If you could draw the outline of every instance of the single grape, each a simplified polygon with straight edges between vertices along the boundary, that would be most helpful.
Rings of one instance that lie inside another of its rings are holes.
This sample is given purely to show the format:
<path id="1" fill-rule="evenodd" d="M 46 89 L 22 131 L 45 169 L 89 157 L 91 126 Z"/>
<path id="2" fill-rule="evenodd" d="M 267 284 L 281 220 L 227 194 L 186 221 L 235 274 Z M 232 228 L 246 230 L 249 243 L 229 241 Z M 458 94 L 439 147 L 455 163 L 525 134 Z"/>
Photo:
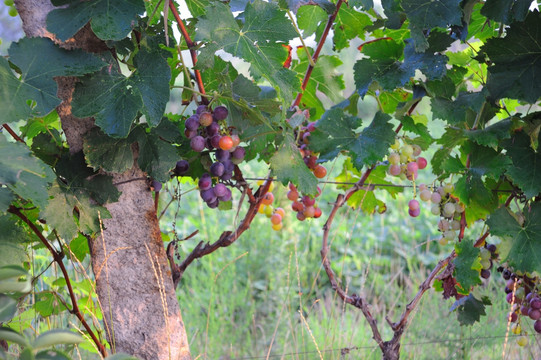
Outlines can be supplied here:
<path id="1" fill-rule="evenodd" d="M 318 218 L 322 215 L 322 211 L 319 207 L 315 207 L 315 209 L 314 218 Z"/>
<path id="2" fill-rule="evenodd" d="M 428 186 L 426 184 L 422 183 L 418 185 L 419 192 L 420 191 L 427 190 L 428 188 Z"/>
<path id="3" fill-rule="evenodd" d="M 231 155 L 231 153 L 227 151 L 221 150 L 223 149 L 218 149 L 216 152 L 216 159 L 221 162 L 223 162 L 230 159 Z"/>
<path id="4" fill-rule="evenodd" d="M 287 194 L 287 198 L 291 201 L 297 201 L 299 196 L 298 192 L 290 190 Z"/>
<path id="5" fill-rule="evenodd" d="M 414 151 L 412 146 L 410 145 L 404 145 L 401 149 L 401 153 L 408 157 L 412 156 Z"/>
<path id="6" fill-rule="evenodd" d="M 452 193 L 454 189 L 454 185 L 451 183 L 446 183 L 443 188 L 445 193 Z"/>
<path id="7" fill-rule="evenodd" d="M 203 174 L 199 180 L 198 185 L 199 189 L 202 190 L 206 190 L 211 188 L 212 184 L 212 180 L 210 175 L 206 173 L 204 174 Z"/>
<path id="8" fill-rule="evenodd" d="M 427 189 L 423 189 L 419 194 L 421 200 L 425 202 L 429 201 L 431 198 L 432 193 Z"/>
<path id="9" fill-rule="evenodd" d="M 541 334 L 541 320 L 538 320 L 534 322 L 534 329 L 536 332 Z"/>
<path id="10" fill-rule="evenodd" d="M 489 252 L 493 255 L 495 254 L 497 250 L 497 246 L 494 244 L 488 244 L 486 248 L 488 248 L 486 249 L 490 251 Z"/>
<path id="11" fill-rule="evenodd" d="M 454 230 L 460 230 L 461 226 L 459 221 L 456 220 L 452 220 L 450 224 L 451 224 L 451 229 Z"/>
<path id="12" fill-rule="evenodd" d="M 479 257 L 480 255 L 481 260 L 489 260 L 491 258 L 491 254 L 486 248 L 482 248 L 481 247 Z"/>
<path id="13" fill-rule="evenodd" d="M 310 122 L 307 126 L 307 131 L 312 132 L 314 132 L 316 128 L 316 122 Z"/>
<path id="14" fill-rule="evenodd" d="M 441 196 L 438 192 L 434 192 L 431 196 L 431 202 L 435 204 L 439 204 L 441 201 Z"/>
<path id="15" fill-rule="evenodd" d="M 490 278 L 491 273 L 490 270 L 484 269 L 482 269 L 480 273 L 480 275 L 483 279 L 487 279 Z"/>
<path id="16" fill-rule="evenodd" d="M 529 341 L 527 336 L 523 335 L 521 336 L 519 336 L 516 340 L 517 345 L 521 346 L 522 347 L 527 346 Z"/>
<path id="17" fill-rule="evenodd" d="M 232 173 L 234 170 L 234 165 L 231 160 L 226 160 L 222 162 L 224 166 L 226 174 L 227 173 Z"/>
<path id="18" fill-rule="evenodd" d="M 220 129 L 220 125 L 218 123 L 214 122 L 212 122 L 206 129 L 207 134 L 210 138 L 211 137 L 218 134 Z"/>
<path id="19" fill-rule="evenodd" d="M 416 162 L 409 162 L 407 165 L 407 170 L 409 173 L 416 174 L 418 170 L 418 166 Z"/>
<path id="20" fill-rule="evenodd" d="M 231 137 L 227 135 L 223 136 L 222 136 L 219 142 L 219 148 L 223 150 L 230 150 L 233 146 L 233 141 Z"/>
<path id="21" fill-rule="evenodd" d="M 4 0 L 4 4 L 7 6 L 12 6 L 14 5 L 14 1 L 12 0 Z"/>
<path id="22" fill-rule="evenodd" d="M 266 205 L 264 209 L 264 213 L 269 219 L 274 214 L 274 210 L 273 206 L 269 205 Z"/>
<path id="23" fill-rule="evenodd" d="M 223 184 L 221 183 L 219 183 L 214 186 L 213 190 L 217 198 L 222 197 L 226 195 L 227 191 L 227 187 Z"/>
<path id="24" fill-rule="evenodd" d="M 492 263 L 490 259 L 481 259 L 480 261 L 482 268 L 487 270 L 491 268 L 492 267 Z"/>
<path id="25" fill-rule="evenodd" d="M 230 180 L 233 176 L 233 172 L 231 171 L 227 171 L 227 169 L 221 177 L 221 180 L 225 181 Z"/>
<path id="26" fill-rule="evenodd" d="M 438 229 L 443 232 L 449 230 L 450 227 L 449 222 L 448 220 L 444 219 L 440 219 L 440 221 L 438 223 Z"/>
<path id="27" fill-rule="evenodd" d="M 278 231 L 282 229 L 283 225 L 281 222 L 277 224 L 272 224 L 272 226 L 271 226 L 273 230 Z"/>
<path id="28" fill-rule="evenodd" d="M 210 171 L 211 175 L 217 177 L 221 177 L 223 174 L 225 170 L 225 166 L 222 163 L 218 162 L 214 162 L 210 167 Z"/>
<path id="29" fill-rule="evenodd" d="M 302 197 L 302 201 L 304 205 L 308 207 L 309 206 L 313 206 L 315 203 L 315 198 L 311 198 L 310 196 L 306 195 Z"/>
<path id="30" fill-rule="evenodd" d="M 395 139 L 395 142 L 391 145 L 391 149 L 396 150 L 398 150 L 400 147 L 400 141 L 397 139 Z"/>
<path id="31" fill-rule="evenodd" d="M 213 118 L 211 113 L 207 112 L 202 112 L 199 117 L 199 122 L 202 126 L 206 127 L 210 126 L 213 122 Z"/>
<path id="32" fill-rule="evenodd" d="M 408 206 L 410 210 L 416 210 L 420 208 L 420 203 L 415 199 L 413 199 L 408 202 Z"/>
<path id="33" fill-rule="evenodd" d="M 541 299 L 535 297 L 530 300 L 530 307 L 534 309 L 541 309 Z"/>
<path id="34" fill-rule="evenodd" d="M 185 160 L 180 160 L 178 161 L 177 162 L 174 171 L 177 176 L 179 176 L 185 174 L 189 169 L 189 162 Z"/>
<path id="35" fill-rule="evenodd" d="M 202 190 L 200 193 L 201 198 L 208 204 L 213 202 L 218 199 L 217 198 L 213 188 L 207 188 L 209 189 Z"/>
<path id="36" fill-rule="evenodd" d="M 320 179 L 326 176 L 327 172 L 326 168 L 321 165 L 317 165 L 315 169 L 314 170 L 314 175 L 318 178 Z"/>
<path id="37" fill-rule="evenodd" d="M 408 213 L 411 217 L 415 217 L 419 216 L 420 212 L 420 208 L 418 208 L 414 210 L 410 209 L 409 208 Z"/>
<path id="38" fill-rule="evenodd" d="M 541 310 L 537 309 L 530 308 L 529 313 L 528 311 L 528 316 L 533 320 L 539 320 L 541 317 Z"/>
<path id="39" fill-rule="evenodd" d="M 222 120 L 226 119 L 228 115 L 228 110 L 226 107 L 222 106 L 219 106 L 215 108 L 213 114 L 215 119 L 219 121 Z"/>
<path id="40" fill-rule="evenodd" d="M 240 139 L 238 135 L 237 134 L 233 134 L 232 136 L 231 134 L 231 138 L 233 142 L 233 148 L 236 148 L 240 143 Z"/>
<path id="41" fill-rule="evenodd" d="M 218 134 L 215 134 L 217 135 L 213 135 L 210 139 L 210 142 L 213 147 L 217 149 L 219 148 L 219 142 L 221 138 L 222 137 Z"/>
<path id="42" fill-rule="evenodd" d="M 199 105 L 196 110 L 196 114 L 198 114 L 198 115 L 204 112 L 208 111 L 208 109 L 206 105 Z"/>
<path id="43" fill-rule="evenodd" d="M 517 316 L 516 312 L 510 312 L 507 317 L 508 321 L 513 322 L 513 323 L 517 321 L 518 319 L 518 314 Z"/>
<path id="44" fill-rule="evenodd" d="M 396 176 L 400 175 L 401 171 L 401 169 L 400 165 L 392 164 L 394 165 L 390 165 L 389 170 L 390 175 L 395 176 Z"/>
<path id="45" fill-rule="evenodd" d="M 301 202 L 297 201 L 294 201 L 291 206 L 293 211 L 300 212 L 304 211 L 304 206 Z"/>
<path id="46" fill-rule="evenodd" d="M 513 293 L 511 292 L 507 294 L 506 297 L 506 301 L 510 304 L 512 303 L 513 299 Z M 516 298 L 515 301 L 516 303 Z"/>
<path id="47" fill-rule="evenodd" d="M 246 150 L 242 147 L 238 146 L 231 154 L 231 155 L 233 158 L 241 160 L 244 159 L 246 152 Z"/>
<path id="48" fill-rule="evenodd" d="M 274 196 L 271 192 L 267 192 L 264 196 L 261 202 L 263 204 L 268 205 L 272 204 L 274 200 Z"/>
<path id="49" fill-rule="evenodd" d="M 303 215 L 307 218 L 311 218 L 315 216 L 315 207 L 313 206 L 306 206 L 303 212 Z"/>
<path id="50" fill-rule="evenodd" d="M 302 213 L 304 212 L 298 212 L 296 216 L 299 221 L 304 221 L 306 218 L 304 214 Z"/>
<path id="51" fill-rule="evenodd" d="M 426 168 L 427 166 L 427 160 L 423 157 L 418 157 L 416 161 L 419 169 L 422 170 Z"/>
<path id="52" fill-rule="evenodd" d="M 465 211 L 465 205 L 461 203 L 456 203 L 455 206 L 456 209 L 454 210 L 458 213 L 461 213 Z"/>
<path id="53" fill-rule="evenodd" d="M 156 191 L 154 192 L 159 192 L 162 188 L 162 183 L 156 180 L 152 180 L 151 185 L 151 190 Z"/>
<path id="54" fill-rule="evenodd" d="M 207 203 L 207 206 L 212 209 L 217 208 L 219 206 L 219 202 L 221 202 L 217 199 L 211 202 Z"/>
<path id="55" fill-rule="evenodd" d="M 276 225 L 282 222 L 282 216 L 279 214 L 275 212 L 271 217 L 270 220 L 273 225 Z"/>
<path id="56" fill-rule="evenodd" d="M 193 131 L 197 130 L 200 124 L 199 121 L 199 116 L 197 115 L 193 115 L 187 119 L 185 123 L 185 128 L 190 130 Z"/>
<path id="57" fill-rule="evenodd" d="M 14 6 L 10 6 L 12 7 L 9 7 L 8 14 L 12 17 L 18 16 L 17 15 L 18 13 L 16 8 Z"/>
<path id="58" fill-rule="evenodd" d="M 314 170 L 317 166 L 317 157 L 315 156 L 308 156 L 310 157 L 305 157 L 304 160 L 305 163 L 309 169 Z"/>
<path id="59" fill-rule="evenodd" d="M 438 242 L 440 245 L 444 246 L 448 244 L 448 240 L 445 238 L 443 237 L 439 239 Z"/>
<path id="60" fill-rule="evenodd" d="M 414 145 L 411 145 L 413 149 L 413 156 L 417 157 L 418 156 L 421 154 L 422 150 L 420 146 L 416 144 L 412 144 Z"/>
<path id="61" fill-rule="evenodd" d="M 282 208 L 276 208 L 275 211 L 275 213 L 280 215 L 282 220 L 285 216 L 285 210 Z"/>
<path id="62" fill-rule="evenodd" d="M 197 152 L 199 152 L 203 151 L 206 145 L 206 143 L 205 139 L 201 136 L 197 135 L 190 140 L 190 145 L 193 150 Z"/>
<path id="63" fill-rule="evenodd" d="M 456 236 L 456 232 L 452 230 L 448 230 L 444 232 L 443 235 L 447 240 L 452 241 L 454 240 Z"/>
<path id="64" fill-rule="evenodd" d="M 504 269 L 502 273 L 502 277 L 506 280 L 509 280 L 511 276 L 511 271 L 507 269 Z"/>
<path id="65" fill-rule="evenodd" d="M 439 217 L 440 213 L 440 206 L 437 204 L 436 204 L 431 207 L 431 213 L 434 215 L 438 215 Z"/>
<path id="66" fill-rule="evenodd" d="M 228 188 L 226 188 L 226 194 L 217 198 L 221 201 L 230 201 L 232 197 L 232 193 L 230 189 Z"/>
<path id="67" fill-rule="evenodd" d="M 293 183 L 290 182 L 288 185 L 288 186 L 291 191 L 295 191 L 298 192 L 297 188 L 296 187 Z"/>

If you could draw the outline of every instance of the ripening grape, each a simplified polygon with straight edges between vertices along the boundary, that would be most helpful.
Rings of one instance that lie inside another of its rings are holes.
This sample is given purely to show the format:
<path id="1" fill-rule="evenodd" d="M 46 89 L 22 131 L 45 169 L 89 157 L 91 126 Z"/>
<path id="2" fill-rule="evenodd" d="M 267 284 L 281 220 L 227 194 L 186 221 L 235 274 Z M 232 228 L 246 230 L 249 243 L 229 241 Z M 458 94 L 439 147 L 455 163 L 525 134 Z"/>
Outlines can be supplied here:
<path id="1" fill-rule="evenodd" d="M 454 189 L 454 185 L 451 183 L 446 183 L 443 188 L 445 193 L 452 193 Z"/>
<path id="2" fill-rule="evenodd" d="M 418 156 L 421 154 L 422 150 L 420 146 L 416 144 L 412 144 L 414 145 L 411 145 L 413 150 L 413 156 L 417 157 Z"/>
<path id="3" fill-rule="evenodd" d="M 454 240 L 456 236 L 456 232 L 452 230 L 448 230 L 443 233 L 444 238 L 445 238 L 450 241 L 452 241 Z"/>
<path id="4" fill-rule="evenodd" d="M 450 226 L 449 225 L 449 221 L 445 219 L 440 219 L 440 221 L 438 223 L 438 229 L 443 232 L 449 230 Z"/>
<path id="5" fill-rule="evenodd" d="M 302 213 L 304 212 L 297 212 L 297 215 L 296 216 L 299 221 L 304 221 L 306 218 L 304 214 Z"/>
<path id="6" fill-rule="evenodd" d="M 14 6 L 10 6 L 12 7 L 9 7 L 8 14 L 12 17 L 18 16 L 17 15 L 18 13 L 16 8 Z"/>
<path id="7" fill-rule="evenodd" d="M 319 207 L 315 207 L 314 218 L 318 218 L 322 215 L 322 211 Z"/>
<path id="8" fill-rule="evenodd" d="M 398 150 L 400 147 L 400 143 L 398 139 L 395 139 L 395 141 L 391 146 L 392 149 L 394 150 Z"/>
<path id="9" fill-rule="evenodd" d="M 436 204 L 431 207 L 431 213 L 434 215 L 438 215 L 439 217 L 440 213 L 440 206 L 437 204 Z"/>
<path id="10" fill-rule="evenodd" d="M 407 171 L 410 173 L 416 174 L 418 170 L 418 166 L 416 162 L 409 162 L 407 165 Z"/>
<path id="11" fill-rule="evenodd" d="M 461 203 L 457 203 L 455 206 L 456 208 L 455 210 L 457 213 L 461 213 L 465 211 L 465 205 Z"/>
<path id="12" fill-rule="evenodd" d="M 233 147 L 231 148 L 236 148 L 240 143 L 240 139 L 238 135 L 234 134 L 233 135 L 232 133 L 231 138 L 233 142 Z"/>
<path id="13" fill-rule="evenodd" d="M 264 196 L 261 202 L 262 204 L 267 205 L 271 205 L 274 200 L 274 196 L 271 192 L 267 192 Z"/>
<path id="14" fill-rule="evenodd" d="M 191 139 L 190 144 L 191 147 L 194 151 L 199 152 L 203 151 L 206 145 L 206 143 L 205 139 L 201 136 L 197 135 Z"/>
<path id="15" fill-rule="evenodd" d="M 518 345 L 522 347 L 528 345 L 528 337 L 524 335 L 520 336 L 516 339 L 517 346 Z"/>
<path id="16" fill-rule="evenodd" d="M 317 178 L 322 178 L 326 176 L 327 172 L 326 168 L 321 165 L 317 165 L 315 169 L 314 170 L 314 174 L 316 177 Z"/>
<path id="17" fill-rule="evenodd" d="M 226 135 L 224 136 L 222 136 L 219 141 L 219 148 L 225 151 L 230 150 L 232 147 L 233 149 L 233 141 L 231 137 Z"/>
<path id="18" fill-rule="evenodd" d="M 438 243 L 443 246 L 444 246 L 448 244 L 448 240 L 446 238 L 442 237 L 442 238 L 438 240 Z"/>
<path id="19" fill-rule="evenodd" d="M 282 216 L 279 214 L 275 212 L 270 218 L 271 223 L 274 225 L 276 225 L 282 222 Z"/>
<path id="20" fill-rule="evenodd" d="M 412 146 L 410 145 L 404 145 L 401 149 L 401 153 L 408 157 L 412 156 L 414 151 Z"/>
<path id="21" fill-rule="evenodd" d="M 422 170 L 426 168 L 427 164 L 427 160 L 423 157 L 418 157 L 416 161 L 419 169 Z"/>
<path id="22" fill-rule="evenodd" d="M 394 176 L 396 176 L 400 175 L 401 171 L 402 171 L 400 165 L 396 165 L 394 164 L 389 167 L 389 173 Z"/>
<path id="23" fill-rule="evenodd" d="M 275 211 L 276 214 L 280 215 L 282 219 L 285 217 L 285 210 L 282 208 L 276 208 Z"/>
<path id="24" fill-rule="evenodd" d="M 435 204 L 439 204 L 441 201 L 441 196 L 438 192 L 434 192 L 431 196 L 431 202 Z M 439 215 L 439 211 L 438 214 L 434 214 L 437 215 Z"/>
<path id="25" fill-rule="evenodd" d="M 304 206 L 301 202 L 297 201 L 294 201 L 292 204 L 292 210 L 297 211 L 295 212 L 300 212 L 304 211 Z"/>
<path id="26" fill-rule="evenodd" d="M 307 195 L 306 195 L 302 197 L 302 201 L 305 206 L 312 206 L 314 205 L 316 201 L 315 198 L 313 198 Z"/>
<path id="27" fill-rule="evenodd" d="M 277 224 L 272 224 L 272 229 L 276 231 L 277 231 L 281 230 L 283 226 L 282 222 L 281 222 Z"/>
<path id="28" fill-rule="evenodd" d="M 420 208 L 420 204 L 419 203 L 416 199 L 413 199 L 408 202 L 408 206 L 410 210 L 416 210 Z"/>
<path id="29" fill-rule="evenodd" d="M 230 201 L 232 197 L 232 193 L 230 189 L 228 188 L 226 188 L 226 194 L 222 196 L 220 196 L 217 198 L 221 201 Z"/>
<path id="30" fill-rule="evenodd" d="M 315 209 L 314 206 L 306 206 L 303 212 L 303 213 L 306 218 L 310 218 L 314 217 L 315 213 Z"/>
<path id="31" fill-rule="evenodd" d="M 421 200 L 425 202 L 429 201 L 431 198 L 432 193 L 427 189 L 423 189 L 419 194 Z"/>
<path id="32" fill-rule="evenodd" d="M 393 153 L 389 155 L 388 159 L 390 164 L 393 165 L 398 165 L 400 162 L 400 155 L 397 153 Z"/>
<path id="33" fill-rule="evenodd" d="M 410 209 L 409 208 L 408 213 L 411 217 L 415 217 L 419 216 L 420 212 L 420 208 L 418 208 L 414 210 Z"/>
<path id="34" fill-rule="evenodd" d="M 265 205 L 264 212 L 265 215 L 269 218 L 273 215 L 274 211 L 274 207 L 271 205 Z"/>
<path id="35" fill-rule="evenodd" d="M 459 221 L 455 220 L 452 220 L 450 224 L 452 225 L 450 226 L 452 230 L 460 230 L 461 226 Z"/>
<path id="36" fill-rule="evenodd" d="M 213 115 L 208 112 L 204 112 L 200 114 L 199 119 L 199 124 L 205 127 L 206 127 L 210 126 L 213 122 Z"/>
<path id="37" fill-rule="evenodd" d="M 298 199 L 299 195 L 297 191 L 290 190 L 287 194 L 287 198 L 291 201 L 296 201 Z"/>

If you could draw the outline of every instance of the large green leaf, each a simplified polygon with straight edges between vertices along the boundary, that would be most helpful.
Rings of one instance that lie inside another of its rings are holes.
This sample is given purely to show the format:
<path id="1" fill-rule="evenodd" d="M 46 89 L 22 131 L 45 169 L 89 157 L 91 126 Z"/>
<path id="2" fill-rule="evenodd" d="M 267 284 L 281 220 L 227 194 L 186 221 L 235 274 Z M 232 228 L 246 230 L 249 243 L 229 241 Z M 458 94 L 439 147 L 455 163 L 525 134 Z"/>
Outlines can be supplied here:
<path id="1" fill-rule="evenodd" d="M 74 1 L 70 3 L 68 7 L 56 9 L 50 12 L 47 17 L 47 26 L 48 30 L 55 34 L 59 39 L 64 41 L 71 37 L 85 25 L 90 21 L 93 32 L 101 39 L 106 40 L 120 40 L 127 36 L 137 22 L 137 17 L 145 11 L 144 0 L 93 0 L 91 1 Z"/>
<path id="2" fill-rule="evenodd" d="M 35 116 L 44 116 L 53 110 L 61 102 L 57 97 L 57 83 L 52 79 L 56 76 L 78 76 L 93 72 L 103 67 L 105 63 L 95 56 L 79 50 L 73 50 L 69 51 L 58 47 L 48 38 L 23 38 L 18 42 L 12 44 L 9 50 L 10 60 L 21 72 L 20 78 L 16 77 L 4 58 L 0 58 L 0 106 L 3 116 L 2 122 L 11 122 Z"/>
<path id="3" fill-rule="evenodd" d="M 541 152 L 536 152 L 531 148 L 530 137 L 523 132 L 518 132 L 510 139 L 503 142 L 503 145 L 512 161 L 512 165 L 508 168 L 507 173 L 511 178 L 515 184 L 519 186 L 523 191 L 527 198 L 531 198 L 537 195 L 541 192 Z"/>
<path id="4" fill-rule="evenodd" d="M 142 128 L 138 128 L 134 131 L 133 138 L 138 142 L 139 148 L 139 154 L 138 161 L 139 167 L 154 179 L 161 182 L 165 182 L 170 179 L 170 170 L 175 167 L 176 162 L 180 159 L 176 147 L 160 138 L 160 137 L 153 133 L 146 133 Z"/>
<path id="5" fill-rule="evenodd" d="M 144 48 L 135 56 L 135 62 L 137 69 L 130 77 L 126 77 L 114 69 L 105 69 L 98 73 L 82 78 L 76 87 L 72 101 L 73 114 L 78 117 L 94 117 L 98 126 L 107 134 L 114 137 L 126 137 L 139 111 L 146 115 L 148 124 L 155 127 L 160 121 L 169 98 L 169 81 L 171 74 L 168 64 L 157 52 L 150 52 Z"/>
<path id="6" fill-rule="evenodd" d="M 395 141 L 395 135 L 392 124 L 389 123 L 390 116 L 379 111 L 375 116 L 372 122 L 359 133 L 355 131 L 361 124 L 361 120 L 345 114 L 343 109 L 339 107 L 334 107 L 326 112 L 321 119 L 317 121 L 316 130 L 311 134 L 310 141 L 310 148 L 314 151 L 320 153 L 320 159 L 327 162 L 337 156 L 340 151 L 347 151 L 357 169 L 361 169 L 365 165 L 370 165 L 380 160 L 387 154 L 389 147 Z"/>
<path id="7" fill-rule="evenodd" d="M 483 297 L 482 300 L 478 300 L 471 292 L 469 295 L 462 298 L 456 301 L 453 305 L 450 310 L 452 311 L 456 309 L 457 313 L 457 318 L 461 326 L 469 326 L 475 323 L 480 321 L 480 317 L 486 315 L 485 308 L 486 305 L 491 305 L 490 301 L 487 297 Z"/>
<path id="8" fill-rule="evenodd" d="M 508 24 L 515 20 L 518 21 L 523 21 L 527 14 L 532 1 L 530 0 L 487 0 L 481 10 L 481 14 L 485 15 L 489 19 L 506 24 Z"/>
<path id="9" fill-rule="evenodd" d="M 295 184 L 300 191 L 305 194 L 315 194 L 318 182 L 316 177 L 314 175 L 308 168 L 304 162 L 300 154 L 296 144 L 292 136 L 287 135 L 277 152 L 272 157 L 270 160 L 270 165 L 273 171 L 273 175 L 277 177 L 277 180 L 281 182 L 285 185 L 289 182 Z"/>
<path id="10" fill-rule="evenodd" d="M 490 234 L 502 237 L 502 244 L 499 246 L 504 250 L 500 254 L 503 258 L 503 260 L 508 262 L 515 270 L 519 270 L 524 272 L 541 271 L 541 203 L 534 203 L 521 214 L 517 217 L 513 216 L 508 208 L 503 207 L 495 211 L 486 222 L 490 229 Z"/>
<path id="11" fill-rule="evenodd" d="M 118 139 L 112 138 L 106 135 L 98 129 L 94 129 L 86 135 L 84 139 L 84 152 L 86 161 L 94 170 L 103 169 L 107 171 L 121 173 L 133 166 L 134 159 L 131 147 L 132 142 L 127 139 Z"/>
<path id="12" fill-rule="evenodd" d="M 454 274 L 456 279 L 460 286 L 457 285 L 457 290 L 463 294 L 468 294 L 473 286 L 477 285 L 482 283 L 480 277 L 479 273 L 482 268 L 479 256 L 479 249 L 473 246 L 473 241 L 464 239 L 462 241 L 455 244 L 455 249 L 457 256 L 453 262 L 455 269 Z"/>
<path id="13" fill-rule="evenodd" d="M 256 0 L 252 3 L 247 3 L 244 15 L 244 26 L 240 28 L 228 6 L 220 3 L 213 3 L 206 10 L 206 15 L 199 19 L 196 40 L 205 42 L 205 46 L 201 50 L 198 66 L 205 67 L 213 67 L 214 55 L 220 49 L 245 60 L 251 64 L 250 69 L 252 75 L 257 78 L 262 76 L 270 82 L 281 94 L 284 99 L 288 102 L 293 98 L 293 93 L 300 89 L 300 81 L 292 71 L 284 68 L 283 63 L 288 55 L 282 44 L 286 44 L 297 35 L 291 23 L 275 3 Z"/>
<path id="14" fill-rule="evenodd" d="M 529 12 L 524 22 L 515 22 L 511 24 L 505 37 L 489 39 L 481 49 L 489 58 L 492 64 L 488 68 L 489 76 L 487 82 L 487 87 L 491 95 L 497 99 L 505 97 L 522 100 L 533 103 L 541 96 L 541 12 Z"/>

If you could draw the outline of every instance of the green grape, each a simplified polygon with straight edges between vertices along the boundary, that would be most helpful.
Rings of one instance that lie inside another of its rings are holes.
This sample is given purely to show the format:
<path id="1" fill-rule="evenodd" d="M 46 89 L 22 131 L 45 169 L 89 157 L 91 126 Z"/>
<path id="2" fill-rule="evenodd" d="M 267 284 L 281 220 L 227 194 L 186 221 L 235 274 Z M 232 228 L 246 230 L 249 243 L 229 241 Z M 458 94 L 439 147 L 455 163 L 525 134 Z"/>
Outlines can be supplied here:
<path id="1" fill-rule="evenodd" d="M 398 150 L 400 147 L 400 141 L 397 139 L 395 139 L 395 141 L 393 145 L 391 145 L 391 149 L 396 150 Z"/>
<path id="2" fill-rule="evenodd" d="M 482 269 L 487 270 L 491 268 L 491 264 L 489 259 L 481 259 L 480 264 L 481 262 Z"/>
<path id="3" fill-rule="evenodd" d="M 18 14 L 17 9 L 13 6 L 11 6 L 8 11 L 8 14 L 13 17 L 17 16 Z"/>
<path id="4" fill-rule="evenodd" d="M 7 6 L 11 6 L 10 7 L 14 5 L 14 1 L 12 0 L 4 0 L 4 4 Z"/>
<path id="5" fill-rule="evenodd" d="M 401 149 L 401 153 L 407 156 L 408 157 L 412 156 L 414 151 L 413 147 L 410 145 L 404 145 Z"/>
<path id="6" fill-rule="evenodd" d="M 431 197 L 432 193 L 427 189 L 425 189 L 421 191 L 419 195 L 421 200 L 425 202 L 429 201 Z"/>
<path id="7" fill-rule="evenodd" d="M 486 248 L 481 248 L 479 257 L 480 255 L 481 260 L 490 260 L 491 256 L 490 250 L 489 252 Z"/>
<path id="8" fill-rule="evenodd" d="M 448 230 L 443 233 L 444 238 L 445 238 L 450 241 L 452 241 L 454 240 L 456 236 L 456 232 L 452 230 Z"/>
<path id="9" fill-rule="evenodd" d="M 452 222 L 451 220 L 450 228 L 453 230 L 460 230 L 461 226 L 460 223 L 461 222 L 457 220 L 453 220 Z"/>
<path id="10" fill-rule="evenodd" d="M 444 185 L 443 189 L 445 193 L 452 193 L 452 192 L 454 189 L 454 185 L 451 183 L 448 183 L 444 184 Z"/>
<path id="11" fill-rule="evenodd" d="M 445 204 L 443 208 L 443 215 L 446 217 L 452 217 L 455 212 L 455 207 L 453 203 L 448 202 L 448 203 Z"/>
<path id="12" fill-rule="evenodd" d="M 516 340 L 517 345 L 523 347 L 527 345 L 528 345 L 528 337 L 523 335 L 523 336 L 518 337 Z"/>
<path id="13" fill-rule="evenodd" d="M 438 242 L 440 245 L 444 246 L 448 244 L 448 239 L 447 239 L 444 237 L 443 237 L 439 239 Z"/>
<path id="14" fill-rule="evenodd" d="M 393 165 L 398 165 L 400 162 L 400 155 L 397 153 L 391 153 L 388 158 L 390 164 Z"/>
<path id="15" fill-rule="evenodd" d="M 431 213 L 434 215 L 440 215 L 440 206 L 437 204 L 436 204 L 431 207 Z"/>

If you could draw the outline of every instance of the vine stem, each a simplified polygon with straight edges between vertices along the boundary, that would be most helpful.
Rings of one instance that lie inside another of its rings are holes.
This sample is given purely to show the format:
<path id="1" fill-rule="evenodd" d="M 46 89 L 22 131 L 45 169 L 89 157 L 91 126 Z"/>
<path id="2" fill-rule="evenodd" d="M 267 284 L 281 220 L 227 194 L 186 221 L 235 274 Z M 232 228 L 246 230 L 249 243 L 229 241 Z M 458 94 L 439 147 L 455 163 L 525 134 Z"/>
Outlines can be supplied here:
<path id="1" fill-rule="evenodd" d="M 339 10 L 344 0 L 338 0 L 336 7 L 333 13 L 328 17 L 327 23 L 315 50 L 314 54 L 311 57 L 312 61 L 309 65 L 304 76 L 301 87 L 301 91 L 297 95 L 294 101 L 290 107 L 293 108 L 299 105 L 309 80 L 323 46 L 333 25 Z"/>
<path id="2" fill-rule="evenodd" d="M 81 312 L 78 306 L 77 299 L 74 292 L 69 275 L 63 262 L 63 253 L 55 250 L 53 247 L 29 218 L 25 215 L 19 209 L 12 205 L 10 205 L 8 211 L 18 217 L 27 224 L 53 256 L 54 261 L 58 264 L 63 274 L 72 304 L 72 309 L 69 311 L 76 316 L 82 324 L 98 348 L 99 352 L 103 357 L 107 357 L 107 351 L 105 347 L 98 339 L 96 335 L 87 322 Z"/>
<path id="3" fill-rule="evenodd" d="M 23 139 L 19 137 L 7 123 L 3 123 L 2 126 L 16 141 L 23 143 L 25 143 Z"/>
<path id="4" fill-rule="evenodd" d="M 190 53 L 194 67 L 194 72 L 196 82 L 198 86 L 200 93 L 205 94 L 205 96 L 201 96 L 201 103 L 208 104 L 205 91 L 203 82 L 200 71 L 197 69 L 195 69 L 195 66 L 197 62 L 197 54 L 195 49 L 197 45 L 191 38 L 185 26 L 183 21 L 180 17 L 179 13 L 173 1 L 169 1 L 169 6 L 177 23 L 179 30 L 184 38 Z"/>

